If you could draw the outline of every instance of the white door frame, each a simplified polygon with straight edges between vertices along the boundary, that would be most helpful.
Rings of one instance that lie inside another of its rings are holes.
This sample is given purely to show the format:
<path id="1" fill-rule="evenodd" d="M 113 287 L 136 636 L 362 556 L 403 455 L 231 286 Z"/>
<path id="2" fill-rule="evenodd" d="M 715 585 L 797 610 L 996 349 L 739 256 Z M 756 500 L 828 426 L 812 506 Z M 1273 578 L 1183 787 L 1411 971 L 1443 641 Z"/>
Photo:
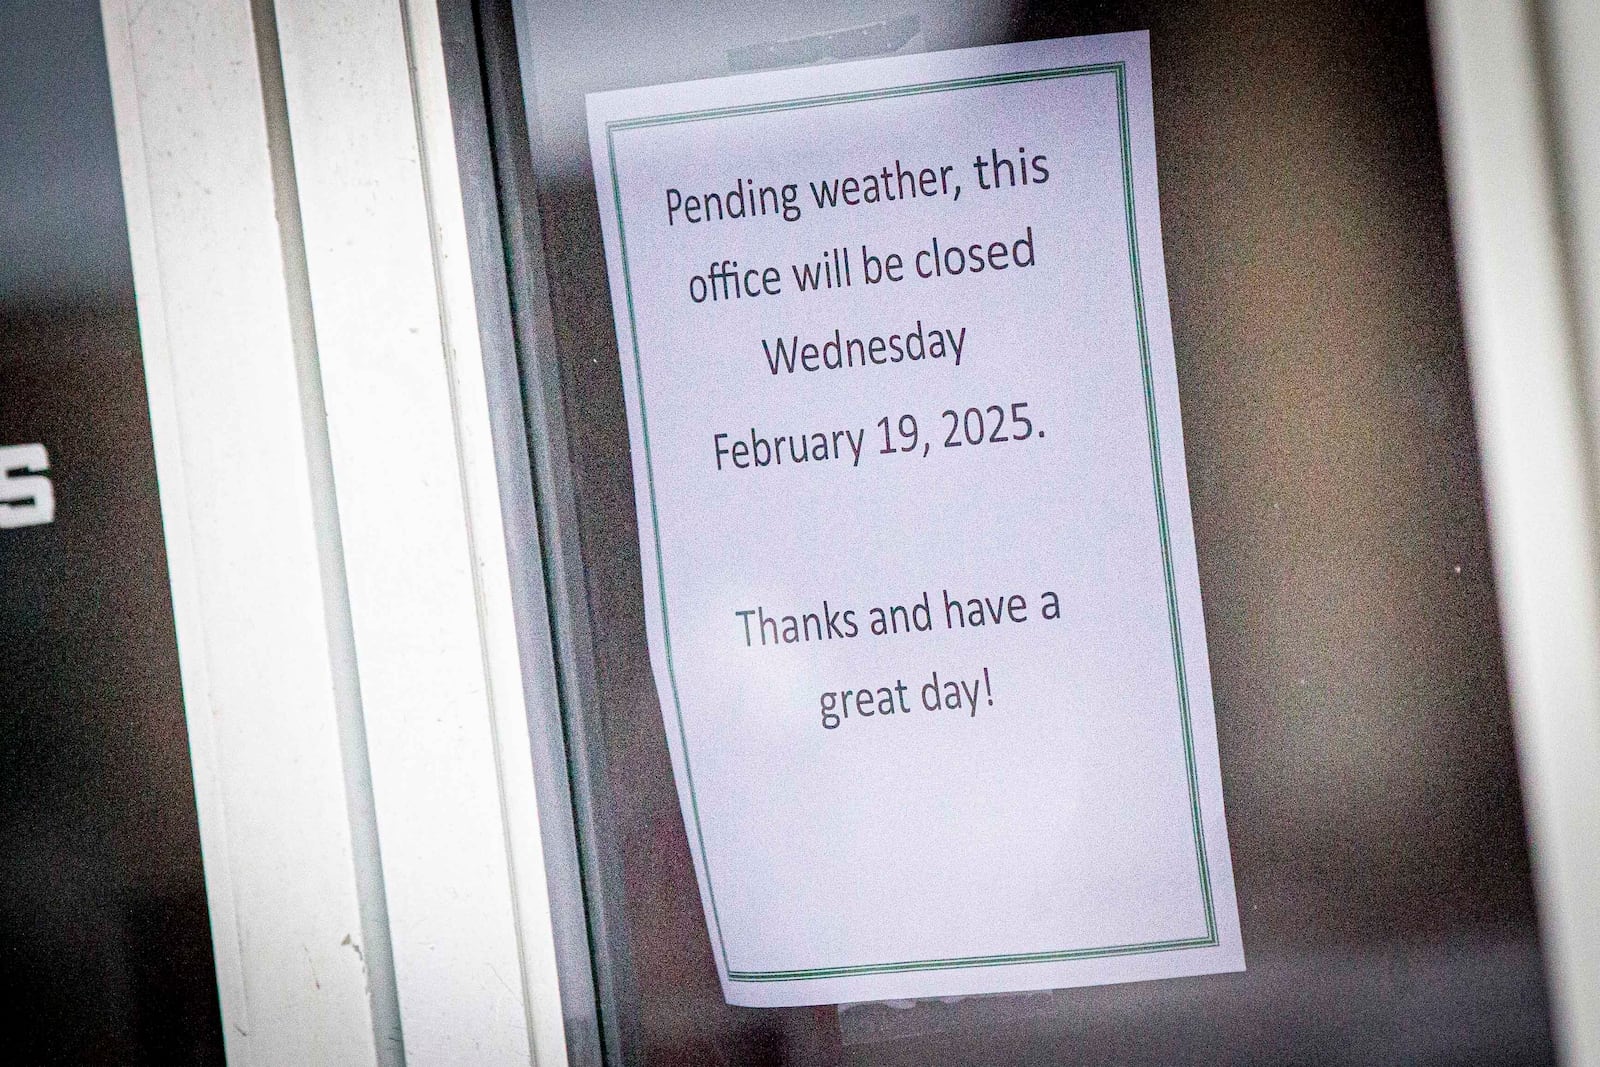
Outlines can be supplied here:
<path id="1" fill-rule="evenodd" d="M 1463 306 L 1522 784 L 1557 1046 L 1568 1065 L 1600 1065 L 1600 516 L 1596 464 L 1599 457 L 1600 333 L 1600 277 L 1600 101 L 1592 93 L 1600 73 L 1600 9 L 1589 0 L 1517 3 L 1500 0 L 1436 0 L 1430 6 L 1449 188 L 1461 278 Z"/>
<path id="2" fill-rule="evenodd" d="M 424 0 L 102 0 L 118 129 L 227 1048 L 233 1063 L 563 1063 L 567 1060 L 523 676 L 549 670 L 549 642 L 519 645 L 504 519 L 437 8 Z"/>
<path id="3" fill-rule="evenodd" d="M 539 551 L 519 443 L 484 337 L 509 338 L 475 300 L 470 231 L 437 2 L 414 0 L 102 0 L 227 1050 L 232 1063 L 564 1063 L 568 1057 L 548 875 L 573 848 L 564 788 L 534 778 L 561 742 L 538 727 L 560 721 L 542 576 L 524 574 Z M 1584 0 L 1432 0 L 1434 41 L 1471 361 L 1524 788 L 1559 1045 L 1568 1064 L 1600 1065 L 1600 310 L 1600 9 Z"/>

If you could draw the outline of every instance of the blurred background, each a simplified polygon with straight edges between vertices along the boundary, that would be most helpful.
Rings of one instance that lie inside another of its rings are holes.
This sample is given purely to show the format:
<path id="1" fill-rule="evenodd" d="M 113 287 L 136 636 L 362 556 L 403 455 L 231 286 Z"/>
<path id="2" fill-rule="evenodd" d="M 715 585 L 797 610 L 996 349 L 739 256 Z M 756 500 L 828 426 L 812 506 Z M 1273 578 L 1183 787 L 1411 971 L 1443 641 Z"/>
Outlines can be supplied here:
<path id="1" fill-rule="evenodd" d="M 221 1031 L 119 170 L 99 6 L 92 0 L 0 0 L 0 447 L 42 443 L 48 452 L 56 512 L 51 523 L 0 530 L 0 997 L 10 1018 L 3 1049 L 8 1063 L 222 1063 Z"/>

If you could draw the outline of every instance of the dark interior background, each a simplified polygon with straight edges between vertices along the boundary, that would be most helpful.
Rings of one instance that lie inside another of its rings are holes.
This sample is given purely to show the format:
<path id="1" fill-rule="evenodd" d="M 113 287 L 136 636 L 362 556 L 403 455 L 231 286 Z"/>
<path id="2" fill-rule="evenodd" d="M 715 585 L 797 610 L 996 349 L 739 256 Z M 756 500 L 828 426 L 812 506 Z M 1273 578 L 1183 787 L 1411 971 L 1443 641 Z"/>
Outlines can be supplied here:
<path id="1" fill-rule="evenodd" d="M 57 506 L 54 524 L 0 531 L 0 1001 L 6 1005 L 5 1061 L 28 1064 L 222 1063 L 221 1031 L 126 230 L 99 7 L 93 0 L 0 0 L 0 445 L 43 443 L 49 451 Z"/>
<path id="2" fill-rule="evenodd" d="M 525 342 L 526 375 L 557 374 L 564 400 L 593 664 L 586 731 L 574 728 L 568 744 L 602 770 L 600 795 L 577 800 L 597 813 L 587 888 L 626 920 L 598 964 L 621 981 L 601 1007 L 621 1021 L 624 1060 L 655 1065 L 768 1064 L 957 1065 L 1104 1063 L 1541 1064 L 1553 1061 L 1461 330 L 1424 4 L 1384 0 L 1019 3 L 815 2 L 776 9 L 746 0 L 596 7 L 572 0 L 526 0 L 533 41 L 527 115 L 498 119 L 532 140 L 531 173 L 523 177 L 500 141 L 510 194 L 539 209 L 555 358 Z M 627 427 L 594 190 L 582 124 L 584 92 L 731 73 L 767 43 L 900 19 L 917 17 L 899 52 L 1133 29 L 1150 30 L 1163 227 L 1226 799 L 1248 971 L 1240 974 L 918 1005 L 756 1011 L 722 1003 L 677 803 L 646 646 Z M 503 104 L 521 88 L 490 79 Z"/>

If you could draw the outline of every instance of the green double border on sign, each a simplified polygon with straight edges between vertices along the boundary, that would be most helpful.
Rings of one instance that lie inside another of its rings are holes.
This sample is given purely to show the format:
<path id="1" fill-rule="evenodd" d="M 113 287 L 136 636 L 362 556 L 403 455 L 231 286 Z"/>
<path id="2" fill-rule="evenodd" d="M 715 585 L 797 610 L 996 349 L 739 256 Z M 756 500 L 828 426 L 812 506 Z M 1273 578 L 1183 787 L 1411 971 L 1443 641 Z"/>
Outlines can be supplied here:
<path id="1" fill-rule="evenodd" d="M 717 941 L 731 981 L 752 983 L 805 980 L 906 972 L 990 967 L 1158 953 L 1217 946 L 1218 938 L 1200 802 L 1189 699 L 1168 522 L 1137 234 L 1125 64 L 1118 62 L 1025 71 L 619 120 L 605 126 L 643 442 L 666 660 L 695 833 L 704 870 Z M 704 840 L 674 664 L 644 386 L 628 260 L 623 208 L 616 162 L 615 134 L 637 129 L 1010 84 L 1098 75 L 1112 76 L 1116 85 L 1127 233 L 1155 500 L 1158 520 L 1171 643 L 1185 754 L 1193 837 L 1206 922 L 1205 935 L 1183 939 L 1040 952 L 871 963 L 786 970 L 747 971 L 733 970 L 722 935 L 709 859 Z"/>

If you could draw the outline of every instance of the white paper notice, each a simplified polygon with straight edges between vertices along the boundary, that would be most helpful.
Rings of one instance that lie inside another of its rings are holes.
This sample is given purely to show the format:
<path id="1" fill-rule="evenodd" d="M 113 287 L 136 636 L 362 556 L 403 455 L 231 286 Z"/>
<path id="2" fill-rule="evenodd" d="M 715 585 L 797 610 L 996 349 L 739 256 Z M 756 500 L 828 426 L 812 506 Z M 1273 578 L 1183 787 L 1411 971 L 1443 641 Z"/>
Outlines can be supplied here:
<path id="1" fill-rule="evenodd" d="M 1147 36 L 1124 34 L 920 55 L 596 94 L 588 98 L 589 127 L 628 409 L 650 647 L 683 812 L 726 999 L 738 1005 L 790 1005 L 1062 987 L 1243 969 L 1223 806 L 1161 244 Z"/>

